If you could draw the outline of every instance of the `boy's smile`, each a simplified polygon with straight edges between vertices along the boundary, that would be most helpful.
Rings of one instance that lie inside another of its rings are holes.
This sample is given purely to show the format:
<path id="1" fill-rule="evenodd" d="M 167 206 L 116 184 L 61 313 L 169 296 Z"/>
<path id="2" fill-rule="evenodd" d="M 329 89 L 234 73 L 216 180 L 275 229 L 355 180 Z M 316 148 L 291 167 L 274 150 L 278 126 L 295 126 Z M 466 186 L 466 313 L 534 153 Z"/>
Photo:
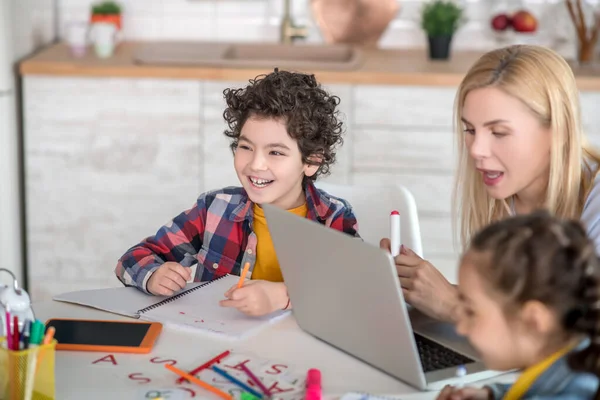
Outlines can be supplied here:
<path id="1" fill-rule="evenodd" d="M 270 184 L 274 182 L 274 180 L 262 179 L 258 177 L 254 176 L 250 176 L 248 177 L 251 183 L 254 187 L 259 189 L 267 187 Z"/>
<path id="2" fill-rule="evenodd" d="M 289 136 L 284 120 L 279 119 L 250 116 L 243 125 L 234 156 L 234 165 L 238 178 L 246 191 L 251 201 L 257 204 L 272 204 L 284 209 L 291 209 L 304 204 L 303 180 L 305 176 L 311 176 L 317 171 L 318 166 L 308 165 L 304 163 L 296 140 Z"/>

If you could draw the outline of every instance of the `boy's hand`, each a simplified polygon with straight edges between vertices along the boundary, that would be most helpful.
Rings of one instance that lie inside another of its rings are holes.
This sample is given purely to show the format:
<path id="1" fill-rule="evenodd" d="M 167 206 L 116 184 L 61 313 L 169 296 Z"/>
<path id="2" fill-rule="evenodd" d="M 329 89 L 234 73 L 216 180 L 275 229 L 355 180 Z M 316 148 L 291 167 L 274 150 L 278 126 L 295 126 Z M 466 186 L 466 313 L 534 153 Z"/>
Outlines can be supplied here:
<path id="1" fill-rule="evenodd" d="M 447 385 L 443 389 L 438 395 L 437 400 L 493 400 L 492 394 L 490 390 L 486 388 L 474 388 L 470 387 L 462 388 L 456 388 L 452 386 Z"/>
<path id="2" fill-rule="evenodd" d="M 246 314 L 252 316 L 262 316 L 281 309 L 287 306 L 288 300 L 287 290 L 284 283 L 259 280 L 250 280 L 238 289 L 236 285 L 231 287 L 225 294 L 226 300 L 220 301 L 220 305 L 224 307 L 233 307 Z"/>
<path id="3" fill-rule="evenodd" d="M 186 282 L 191 279 L 191 269 L 184 267 L 178 263 L 174 262 L 166 262 L 153 272 L 147 283 L 147 290 L 151 293 L 155 295 L 172 296 L 174 292 L 184 288 L 186 286 Z"/>

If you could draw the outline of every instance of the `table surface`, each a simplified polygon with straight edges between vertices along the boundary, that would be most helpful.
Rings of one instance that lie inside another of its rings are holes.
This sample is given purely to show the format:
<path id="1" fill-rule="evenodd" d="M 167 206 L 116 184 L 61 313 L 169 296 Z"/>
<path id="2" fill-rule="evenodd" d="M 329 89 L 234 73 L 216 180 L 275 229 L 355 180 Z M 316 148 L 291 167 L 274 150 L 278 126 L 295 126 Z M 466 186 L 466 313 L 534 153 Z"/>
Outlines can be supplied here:
<path id="1" fill-rule="evenodd" d="M 261 358 L 287 364 L 293 370 L 303 374 L 310 368 L 317 368 L 322 372 L 323 397 L 333 399 L 351 391 L 358 391 L 407 399 L 433 399 L 437 394 L 433 392 L 421 392 L 306 333 L 297 324 L 292 314 L 243 340 L 237 341 L 226 340 L 165 326 L 150 354 L 113 353 L 111 358 L 108 353 L 56 351 L 56 398 L 61 400 L 80 399 L 132 399 L 145 398 L 139 394 L 149 389 L 178 387 L 175 383 L 176 376 L 164 367 L 165 360 L 175 360 L 179 369 L 190 370 L 226 350 L 233 353 L 254 354 Z M 51 318 L 71 318 L 113 320 L 136 320 L 92 308 L 55 301 L 46 301 L 32 304 L 37 318 L 45 322 Z M 192 388 L 196 393 L 196 398 L 218 398 L 187 382 L 184 387 Z M 495 379 L 506 381 L 506 375 Z"/>

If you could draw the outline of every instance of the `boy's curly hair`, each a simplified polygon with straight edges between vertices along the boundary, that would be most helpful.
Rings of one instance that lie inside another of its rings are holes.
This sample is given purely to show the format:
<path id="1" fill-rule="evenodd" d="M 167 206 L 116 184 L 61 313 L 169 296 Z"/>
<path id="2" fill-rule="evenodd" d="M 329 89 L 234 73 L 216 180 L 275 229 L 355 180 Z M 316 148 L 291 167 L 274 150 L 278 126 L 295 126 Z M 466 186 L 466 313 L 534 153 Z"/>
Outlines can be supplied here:
<path id="1" fill-rule="evenodd" d="M 286 124 L 288 135 L 297 141 L 303 163 L 310 165 L 319 165 L 319 170 L 309 179 L 316 180 L 318 176 L 330 174 L 330 167 L 335 161 L 337 147 L 343 143 L 342 134 L 342 123 L 338 118 L 337 107 L 340 101 L 339 97 L 328 94 L 316 80 L 314 75 L 276 70 L 268 75 L 259 75 L 244 88 L 227 89 L 223 92 L 227 105 L 223 116 L 228 125 L 224 134 L 231 139 L 231 149 L 235 152 L 244 123 L 251 117 L 283 119 Z M 311 159 L 311 156 L 317 156 L 320 160 Z"/>

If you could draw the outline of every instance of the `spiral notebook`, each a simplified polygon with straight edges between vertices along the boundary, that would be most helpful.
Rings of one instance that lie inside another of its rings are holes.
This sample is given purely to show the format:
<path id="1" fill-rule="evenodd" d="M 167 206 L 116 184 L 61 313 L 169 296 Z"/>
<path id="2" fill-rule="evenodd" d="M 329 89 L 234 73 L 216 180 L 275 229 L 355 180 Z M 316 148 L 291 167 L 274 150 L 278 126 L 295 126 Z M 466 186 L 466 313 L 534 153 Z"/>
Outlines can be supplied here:
<path id="1" fill-rule="evenodd" d="M 189 284 L 185 289 L 169 297 L 148 295 L 132 287 L 127 287 L 87 290 L 70 292 L 54 296 L 54 300 L 87 306 L 117 314 L 140 319 L 157 322 L 185 329 L 199 330 L 204 332 L 216 334 L 222 337 L 241 338 L 254 331 L 289 314 L 289 311 L 280 311 L 261 317 L 249 317 L 236 309 L 220 307 L 219 301 L 224 299 L 224 293 L 239 281 L 238 276 L 228 274 L 209 282 L 205 282 Z"/>

